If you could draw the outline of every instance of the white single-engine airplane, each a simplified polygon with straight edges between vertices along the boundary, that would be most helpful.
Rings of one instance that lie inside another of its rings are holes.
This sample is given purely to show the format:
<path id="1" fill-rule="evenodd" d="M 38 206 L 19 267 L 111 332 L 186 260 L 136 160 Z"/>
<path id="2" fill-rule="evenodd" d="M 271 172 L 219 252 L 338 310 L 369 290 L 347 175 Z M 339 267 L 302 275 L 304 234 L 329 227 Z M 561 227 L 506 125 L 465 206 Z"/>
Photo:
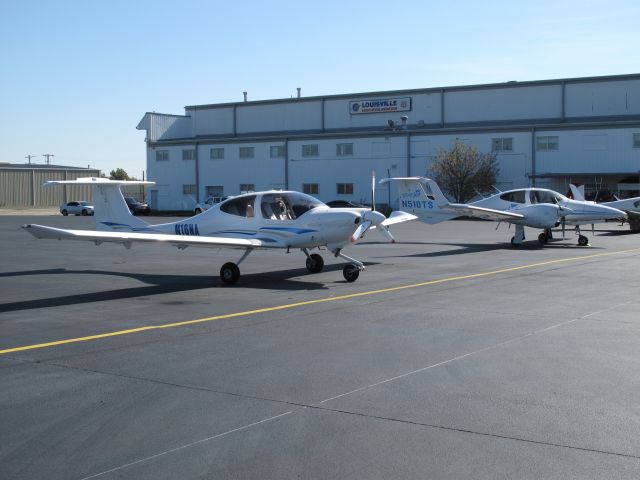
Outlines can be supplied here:
<path id="1" fill-rule="evenodd" d="M 625 217 L 625 213 L 617 209 L 582 201 L 571 200 L 563 195 L 552 190 L 537 188 L 525 188 L 506 191 L 472 203 L 464 204 L 451 203 L 444 195 L 435 181 L 424 177 L 406 177 L 381 180 L 381 184 L 395 180 L 399 186 L 399 205 L 402 210 L 414 214 L 423 222 L 434 224 L 460 216 L 469 216 L 515 224 L 515 234 L 511 240 L 511 245 L 520 246 L 524 239 L 524 226 L 543 229 L 538 239 L 541 244 L 545 244 L 552 239 L 552 228 L 562 225 L 564 239 L 565 225 L 575 225 L 579 246 L 588 246 L 588 238 L 580 233 L 579 225 L 596 223 L 609 219 Z"/>
<path id="2" fill-rule="evenodd" d="M 155 184 L 153 182 L 131 181 L 113 181 L 108 179 L 91 177 L 68 181 L 48 181 L 44 186 L 64 184 L 91 184 L 95 211 L 96 231 L 62 229 L 32 224 L 22 227 L 35 237 L 40 238 L 90 241 L 98 245 L 104 242 L 120 243 L 129 249 L 134 242 L 147 242 L 165 244 L 182 249 L 189 247 L 231 248 L 245 250 L 238 261 L 225 263 L 220 270 L 221 281 L 228 284 L 235 284 L 240 276 L 239 264 L 255 249 L 272 248 L 290 249 L 298 248 L 307 256 L 306 267 L 311 273 L 321 272 L 325 263 L 318 253 L 309 254 L 310 249 L 325 247 L 335 255 L 351 262 L 342 269 L 346 282 L 354 282 L 364 268 L 363 263 L 342 253 L 342 249 L 360 239 L 369 228 L 378 228 L 388 239 L 394 240 L 387 228 L 392 224 L 412 220 L 415 216 L 396 211 L 388 218 L 375 210 L 363 209 L 333 209 L 311 196 L 293 191 L 269 191 L 246 194 L 230 198 L 195 216 L 176 222 L 151 225 L 131 214 L 120 190 L 121 185 Z"/>

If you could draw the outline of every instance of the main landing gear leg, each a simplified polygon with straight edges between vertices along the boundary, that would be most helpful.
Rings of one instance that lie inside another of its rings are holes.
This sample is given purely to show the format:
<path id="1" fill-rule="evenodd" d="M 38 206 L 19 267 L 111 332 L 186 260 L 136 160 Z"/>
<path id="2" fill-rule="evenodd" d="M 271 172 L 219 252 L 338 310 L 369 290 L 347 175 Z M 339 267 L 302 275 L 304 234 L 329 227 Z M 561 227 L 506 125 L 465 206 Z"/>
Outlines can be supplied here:
<path id="1" fill-rule="evenodd" d="M 358 278 L 360 271 L 366 269 L 363 263 L 348 256 L 342 253 L 340 248 L 333 252 L 336 257 L 340 257 L 352 263 L 346 265 L 343 269 L 343 275 L 346 281 L 350 283 L 355 281 Z"/>
<path id="2" fill-rule="evenodd" d="M 317 273 L 322 271 L 324 264 L 323 258 L 318 254 L 309 254 L 308 249 L 302 248 L 303 253 L 307 256 L 306 265 L 307 270 L 311 273 Z"/>
<path id="3" fill-rule="evenodd" d="M 223 283 L 231 285 L 237 283 L 240 277 L 240 271 L 238 265 L 250 254 L 252 250 L 251 248 L 247 248 L 244 253 L 241 257 L 236 263 L 230 262 L 225 263 L 222 267 L 220 271 L 220 277 Z"/>
<path id="4" fill-rule="evenodd" d="M 524 226 L 522 225 L 516 225 L 515 228 L 515 235 L 512 237 L 511 242 L 512 246 L 517 247 L 521 246 L 525 238 L 524 233 Z"/>

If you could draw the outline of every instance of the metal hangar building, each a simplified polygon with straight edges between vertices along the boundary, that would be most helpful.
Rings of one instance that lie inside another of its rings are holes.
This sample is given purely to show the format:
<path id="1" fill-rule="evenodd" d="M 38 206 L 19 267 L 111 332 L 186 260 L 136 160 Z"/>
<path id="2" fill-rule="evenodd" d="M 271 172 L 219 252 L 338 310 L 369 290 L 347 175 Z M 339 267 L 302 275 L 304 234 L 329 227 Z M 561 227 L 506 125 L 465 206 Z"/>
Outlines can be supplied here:
<path id="1" fill-rule="evenodd" d="M 137 128 L 146 131 L 147 177 L 157 183 L 148 191 L 151 208 L 163 210 L 190 210 L 207 196 L 235 195 L 247 191 L 271 189 L 290 189 L 309 193 L 324 201 L 342 199 L 359 202 L 370 200 L 371 172 L 376 171 L 378 177 L 428 175 L 430 164 L 440 149 L 449 149 L 457 140 L 477 147 L 480 152 L 495 152 L 500 168 L 497 188 L 502 190 L 531 185 L 567 192 L 569 182 L 585 185 L 585 193 L 606 189 L 623 196 L 640 195 L 640 74 L 520 82 L 309 97 L 298 95 L 294 98 L 247 102 L 230 103 L 186 106 L 184 116 L 146 112 Z M 376 201 L 396 208 L 394 194 L 385 188 L 377 188 Z"/>

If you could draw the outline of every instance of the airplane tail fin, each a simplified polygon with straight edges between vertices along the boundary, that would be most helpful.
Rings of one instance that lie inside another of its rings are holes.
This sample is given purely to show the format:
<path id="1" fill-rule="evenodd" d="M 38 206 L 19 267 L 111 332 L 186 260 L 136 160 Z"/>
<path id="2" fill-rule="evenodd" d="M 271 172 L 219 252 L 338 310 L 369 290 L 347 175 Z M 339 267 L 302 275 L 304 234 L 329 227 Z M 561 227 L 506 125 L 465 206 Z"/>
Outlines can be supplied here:
<path id="1" fill-rule="evenodd" d="M 94 217 L 96 224 L 96 229 L 102 231 L 137 231 L 148 228 L 149 224 L 132 215 L 125 201 L 120 189 L 121 185 L 151 185 L 156 182 L 138 181 L 118 181 L 95 177 L 87 177 L 66 181 L 48 181 L 42 186 L 47 186 L 60 184 L 75 185 L 91 185 L 92 191 L 94 210 Z"/>
<path id="2" fill-rule="evenodd" d="M 379 183 L 385 183 L 393 181 L 397 183 L 398 187 L 399 205 L 400 210 L 408 212 L 417 215 L 419 219 L 427 223 L 433 224 L 448 220 L 457 216 L 444 208 L 450 203 L 444 195 L 435 181 L 425 177 L 397 177 L 395 178 L 384 179 Z"/>
<path id="3" fill-rule="evenodd" d="M 584 193 L 583 194 L 584 188 L 582 186 L 582 190 L 574 184 L 570 184 L 569 186 L 574 200 L 583 201 L 585 200 Z"/>

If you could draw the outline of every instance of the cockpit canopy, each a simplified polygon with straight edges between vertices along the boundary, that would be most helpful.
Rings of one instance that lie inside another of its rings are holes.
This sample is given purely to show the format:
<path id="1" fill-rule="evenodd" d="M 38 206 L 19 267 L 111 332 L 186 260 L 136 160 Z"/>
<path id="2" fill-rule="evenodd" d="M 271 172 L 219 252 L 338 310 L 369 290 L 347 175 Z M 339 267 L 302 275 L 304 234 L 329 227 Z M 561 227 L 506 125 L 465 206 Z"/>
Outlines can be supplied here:
<path id="1" fill-rule="evenodd" d="M 262 196 L 261 205 L 262 218 L 276 220 L 293 220 L 299 217 L 311 209 L 324 205 L 322 202 L 308 195 L 296 192 L 268 193 Z"/>
<path id="2" fill-rule="evenodd" d="M 230 199 L 221 204 L 220 209 L 223 212 L 234 215 L 246 217 L 253 217 L 261 214 L 264 219 L 279 220 L 293 220 L 299 217 L 308 211 L 324 204 L 315 198 L 305 194 L 296 192 L 276 192 L 262 194 L 259 210 L 256 204 L 257 195 L 244 195 Z"/>
<path id="3" fill-rule="evenodd" d="M 521 190 L 515 190 L 503 193 L 500 197 L 502 200 L 513 203 L 519 203 L 523 204 L 527 203 L 534 204 L 542 203 L 557 204 L 567 199 L 559 193 L 548 190 L 540 189 L 525 189 Z"/>

